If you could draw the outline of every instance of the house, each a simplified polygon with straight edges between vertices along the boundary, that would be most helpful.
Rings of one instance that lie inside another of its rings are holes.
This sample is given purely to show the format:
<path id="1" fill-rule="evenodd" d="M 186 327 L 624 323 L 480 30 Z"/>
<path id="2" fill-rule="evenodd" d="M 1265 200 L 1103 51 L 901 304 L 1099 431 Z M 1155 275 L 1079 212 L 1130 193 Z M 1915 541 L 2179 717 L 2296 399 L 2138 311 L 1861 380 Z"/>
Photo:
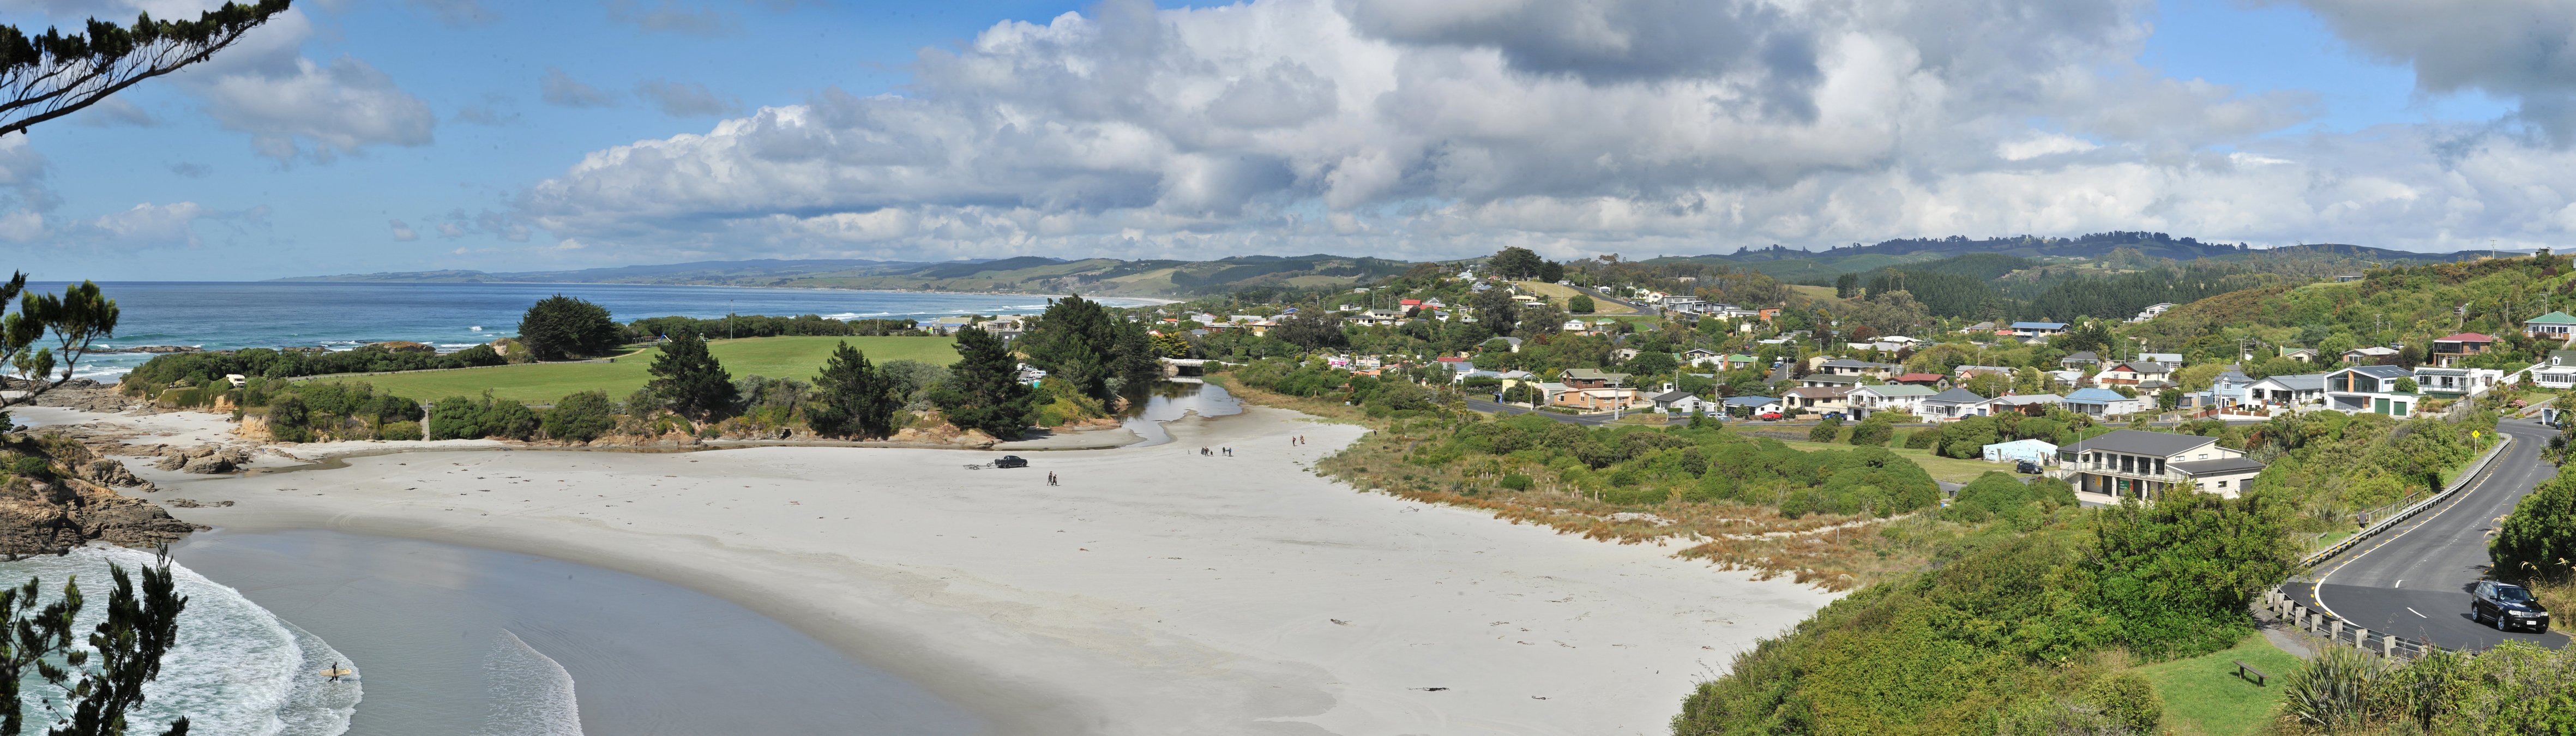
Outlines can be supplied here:
<path id="1" fill-rule="evenodd" d="M 1725 355 L 1720 357 L 1716 366 L 1719 370 L 1738 370 L 1755 367 L 1760 363 L 1755 356 L 1737 353 Z"/>
<path id="2" fill-rule="evenodd" d="M 2241 371 L 2227 370 L 2214 377 L 2209 393 L 2216 404 L 2221 406 L 2254 403 L 2251 398 L 2251 386 L 2256 382 Z"/>
<path id="3" fill-rule="evenodd" d="M 1589 389 L 1619 387 L 1629 378 L 1629 374 L 1609 372 L 1592 369 L 1573 368 L 1563 371 L 1560 375 L 1560 380 L 1570 387 L 1576 389 Z"/>
<path id="4" fill-rule="evenodd" d="M 2058 454 L 2058 445 L 2035 439 L 2025 439 L 1984 445 L 1981 450 L 1984 461 L 2001 463 L 2025 461 L 2043 465 L 2052 463 Z"/>
<path id="5" fill-rule="evenodd" d="M 956 316 L 952 317 L 942 317 L 932 320 L 928 325 L 933 334 L 940 335 L 954 335 L 956 330 L 968 328 L 974 324 L 973 318 L 966 316 Z"/>
<path id="6" fill-rule="evenodd" d="M 2071 369 L 2044 372 L 2044 376 L 2050 381 L 2052 385 L 2074 387 L 2083 385 L 2087 378 L 2081 370 Z"/>
<path id="7" fill-rule="evenodd" d="M 1825 361 L 1817 366 L 1817 371 L 1823 374 L 1841 376 L 1866 376 L 1884 379 L 1901 369 L 1898 365 L 1848 359 L 1835 359 Z"/>
<path id="8" fill-rule="evenodd" d="M 1719 404 L 1708 401 L 1688 392 L 1676 390 L 1670 390 L 1649 398 L 1655 410 L 1670 415 L 1689 415 L 1693 413 L 1712 414 L 1721 414 L 1723 410 Z"/>
<path id="9" fill-rule="evenodd" d="M 2102 362 L 2098 354 L 2092 351 L 2081 351 L 2062 357 L 2059 362 L 2062 368 L 2072 370 L 2080 370 L 2088 366 L 2096 365 Z"/>
<path id="10" fill-rule="evenodd" d="M 2341 359 L 2346 365 L 2373 365 L 2392 360 L 2400 353 L 2397 349 L 2380 346 L 2373 346 L 2349 350 L 2342 354 Z"/>
<path id="11" fill-rule="evenodd" d="M 1739 396 L 1725 398 L 1721 403 L 1724 410 L 1731 414 L 1743 416 L 1758 416 L 1769 413 L 1780 412 L 1785 408 L 1780 399 L 1761 396 Z"/>
<path id="12" fill-rule="evenodd" d="M 1920 407 L 1922 402 L 1936 393 L 1933 389 L 1917 385 L 1887 384 L 1858 387 L 1849 393 L 1846 402 L 1852 418 L 1859 419 L 1879 411 L 1894 411 L 1921 415 Z"/>
<path id="13" fill-rule="evenodd" d="M 2567 388 L 2576 387 L 2576 350 L 2562 350 L 2551 350 L 2543 362 L 2526 369 L 2531 381 L 2537 385 L 2548 388 Z"/>
<path id="14" fill-rule="evenodd" d="M 1568 320 L 1559 328 L 1563 331 L 1580 333 L 1588 330 L 1589 326 L 1583 320 Z"/>
<path id="15" fill-rule="evenodd" d="M 1961 388 L 1952 388 L 1921 400 L 1918 414 L 1933 421 L 1952 421 L 1973 416 L 1985 416 L 1991 414 L 1991 399 Z"/>
<path id="16" fill-rule="evenodd" d="M 2122 429 L 2066 446 L 2057 451 L 2059 470 L 2081 492 L 2128 498 L 2154 499 L 2179 488 L 2232 497 L 2238 496 L 2247 482 L 2266 466 L 2244 458 L 2242 451 L 2222 447 L 2214 438 L 2182 434 Z"/>
<path id="17" fill-rule="evenodd" d="M 2009 327 L 2016 336 L 2035 337 L 2041 337 L 2065 333 L 2068 324 L 2064 323 L 2046 322 L 2014 322 Z"/>
<path id="18" fill-rule="evenodd" d="M 2313 364 L 2319 356 L 2319 352 L 2313 348 L 2281 347 L 2277 349 L 2277 357 Z"/>
<path id="19" fill-rule="evenodd" d="M 2433 363 L 2438 367 L 2453 367 L 2468 357 L 2484 352 L 2493 346 L 2497 338 L 2484 334 L 2463 332 L 2435 339 L 2432 344 Z"/>
<path id="20" fill-rule="evenodd" d="M 1938 388 L 1946 384 L 1947 378 L 1941 373 L 1906 373 L 1894 376 L 1889 379 L 1892 383 L 1915 385 Z"/>
<path id="21" fill-rule="evenodd" d="M 1509 346 L 1509 352 L 1515 353 L 1520 352 L 1523 342 L 1523 338 L 1515 337 L 1499 337 L 1493 339 L 1504 341 Z"/>
<path id="22" fill-rule="evenodd" d="M 1020 317 L 1004 317 L 972 325 L 972 326 L 983 330 L 1007 342 L 1025 334 L 1027 327 L 1026 322 Z"/>
<path id="23" fill-rule="evenodd" d="M 1695 348 L 1681 352 L 1678 357 L 1680 362 L 1685 365 L 1698 366 L 1712 366 L 1717 363 L 1720 354 L 1712 350 L 1701 348 Z"/>
<path id="24" fill-rule="evenodd" d="M 1992 411 L 1998 414 L 2008 411 L 2014 411 L 2030 416 L 2044 416 L 2050 407 L 2060 405 L 2064 398 L 2056 394 L 2038 393 L 2036 394 L 2008 394 L 1994 398 L 1992 402 Z"/>
<path id="25" fill-rule="evenodd" d="M 2351 282 L 2361 280 L 2365 275 L 2361 273 L 2345 273 L 2336 275 L 2333 278 L 2336 282 L 2341 283 Z"/>
<path id="26" fill-rule="evenodd" d="M 2149 321 L 2174 307 L 2173 303 L 2159 303 L 2145 308 L 2137 315 L 2128 321 L 2133 323 Z"/>
<path id="27" fill-rule="evenodd" d="M 1365 325 L 1401 325 L 1406 319 L 1405 314 L 1402 310 L 1390 309 L 1371 309 L 1349 318 L 1350 321 Z"/>
<path id="28" fill-rule="evenodd" d="M 1787 408 L 1819 413 L 1843 411 L 1849 408 L 1848 397 L 1856 388 L 1851 386 L 1824 387 L 1820 385 L 1790 389 L 1783 394 L 1781 401 Z"/>
<path id="29" fill-rule="evenodd" d="M 2166 353 L 2142 352 L 2135 357 L 2139 360 L 2162 363 L 2172 367 L 2180 367 L 2184 362 L 2183 356 L 2178 353 Z"/>
<path id="30" fill-rule="evenodd" d="M 1619 362 L 1623 363 L 1633 359 L 1641 352 L 1637 348 L 1615 348 L 1611 351 L 1610 356 L 1613 362 Z"/>
<path id="31" fill-rule="evenodd" d="M 2412 373 L 2420 393 L 2431 395 L 2442 395 L 2448 397 L 2481 395 L 2507 381 L 2506 373 L 2498 369 L 2443 368 L 2428 366 L 2420 366 Z"/>
<path id="32" fill-rule="evenodd" d="M 2325 373 L 2325 408 L 2348 413 L 2375 413 L 2401 417 L 2411 415 L 2414 404 L 2422 398 L 2412 391 L 2401 391 L 2397 383 L 2401 380 L 2412 381 L 2412 373 L 2403 367 L 2387 365 L 2363 365 L 2345 368 Z"/>
<path id="33" fill-rule="evenodd" d="M 2097 388 L 2083 388 L 2065 395 L 2061 403 L 2067 410 L 2096 417 L 2123 416 L 2147 411 L 2148 403 L 2143 399 L 2126 397 L 2113 390 Z"/>
<path id="34" fill-rule="evenodd" d="M 1960 381 L 1965 381 L 1973 378 L 1981 374 L 1997 374 L 2009 380 L 2017 376 L 2017 370 L 2011 367 L 1997 366 L 1967 365 L 1963 364 L 1953 369 L 1953 375 Z"/>
<path id="35" fill-rule="evenodd" d="M 2553 311 L 2547 314 L 2525 321 L 2525 334 L 2536 340 L 2547 340 L 2562 343 L 2576 337 L 2576 316 L 2569 315 L 2562 311 Z"/>
<path id="36" fill-rule="evenodd" d="M 2277 406 L 2298 406 L 2323 401 L 2325 373 L 2313 374 L 2277 375 L 2255 381 L 2246 387 L 2249 402 Z"/>
<path id="37" fill-rule="evenodd" d="M 1824 387 L 1857 388 L 1863 385 L 1865 379 L 1855 376 L 1842 376 L 1822 374 L 1811 374 L 1802 378 L 1797 379 L 1803 387 Z"/>
<path id="38" fill-rule="evenodd" d="M 2134 360 L 2115 364 L 2105 369 L 2094 377 L 2097 384 L 2110 385 L 2124 385 L 2141 388 L 2154 388 L 2169 384 L 2172 378 L 2173 368 L 2162 363 L 2139 360 Z"/>

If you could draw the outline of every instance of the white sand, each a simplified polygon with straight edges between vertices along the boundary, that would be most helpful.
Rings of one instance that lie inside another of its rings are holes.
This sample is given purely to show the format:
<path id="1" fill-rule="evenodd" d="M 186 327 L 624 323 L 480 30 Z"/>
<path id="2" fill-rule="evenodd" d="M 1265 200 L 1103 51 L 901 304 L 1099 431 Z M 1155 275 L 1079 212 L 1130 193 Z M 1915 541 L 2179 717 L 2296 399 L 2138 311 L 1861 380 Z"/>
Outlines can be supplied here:
<path id="1" fill-rule="evenodd" d="M 1670 548 L 1597 542 L 1497 520 L 1482 513 L 1357 492 L 1315 476 L 1303 465 L 1357 438 L 1359 428 L 1309 422 L 1284 410 L 1254 409 L 1239 417 L 1172 423 L 1173 445 L 1033 453 L 1027 470 L 962 469 L 998 453 L 901 449 L 783 447 L 672 454 L 517 451 L 438 451 L 351 458 L 347 468 L 177 482 L 167 495 L 240 502 L 232 508 L 173 509 L 185 520 L 244 529 L 316 527 L 430 539 L 559 557 L 687 585 L 761 610 L 986 716 L 1001 734 L 1662 734 L 1692 682 L 1711 676 L 1759 637 L 1776 634 L 1830 600 L 1830 594 L 1667 557 Z M 1234 446 L 1236 457 L 1198 457 L 1198 446 Z M 1062 474 L 1063 487 L 1044 487 L 1047 471 Z"/>

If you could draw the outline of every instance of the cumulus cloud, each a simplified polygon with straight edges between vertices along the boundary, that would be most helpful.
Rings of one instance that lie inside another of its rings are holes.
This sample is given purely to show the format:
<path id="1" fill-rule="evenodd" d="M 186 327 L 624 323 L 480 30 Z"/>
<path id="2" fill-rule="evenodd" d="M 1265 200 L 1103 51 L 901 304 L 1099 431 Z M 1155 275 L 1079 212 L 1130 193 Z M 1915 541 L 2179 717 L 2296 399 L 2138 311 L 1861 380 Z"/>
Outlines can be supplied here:
<path id="1" fill-rule="evenodd" d="M 1585 0 L 1262 0 L 1216 8 L 1158 9 L 1137 0 L 1114 0 L 1089 13 L 994 25 L 962 48 L 923 50 L 904 94 L 861 96 L 830 88 L 798 104 L 771 106 L 694 133 L 603 149 L 522 194 L 516 216 L 562 238 L 665 257 L 751 253 L 994 256 L 1096 248 L 1141 256 L 1324 251 L 1446 257 L 1520 244 L 1553 253 L 1706 253 L 1777 242 L 1814 246 L 1895 236 L 2158 229 L 2220 239 L 2283 243 L 2323 238 L 2426 247 L 2551 222 L 2567 206 L 2515 187 L 2557 174 L 2506 164 L 2550 157 L 2510 138 L 2420 125 L 2321 138 L 2272 135 L 2315 116 L 2319 100 L 2301 92 L 2249 94 L 2205 81 L 2166 78 L 2137 65 L 2147 0 L 1849 0 L 1845 2 Z"/>
<path id="2" fill-rule="evenodd" d="M 2366 54 L 2412 67 L 2419 91 L 2435 94 L 2474 90 L 2520 101 L 2522 119 L 2545 129 L 2560 146 L 2576 144 L 2576 4 L 2553 0 L 2274 0 L 2295 3 L 2321 16 L 2339 36 Z"/>
<path id="3" fill-rule="evenodd" d="M 742 107 L 738 99 L 719 95 L 705 85 L 696 83 L 681 83 L 657 79 L 640 83 L 636 89 L 637 96 L 650 102 L 667 115 L 674 117 L 686 117 L 730 114 Z"/>
<path id="4" fill-rule="evenodd" d="M 393 239 L 399 242 L 407 242 L 417 240 L 418 236 L 414 229 L 404 221 L 399 219 L 389 220 Z"/>
<path id="5" fill-rule="evenodd" d="M 615 95 L 574 79 L 560 68 L 548 67 L 546 74 L 540 79 L 540 95 L 542 100 L 549 104 L 566 107 L 581 108 L 612 107 L 618 104 Z"/>

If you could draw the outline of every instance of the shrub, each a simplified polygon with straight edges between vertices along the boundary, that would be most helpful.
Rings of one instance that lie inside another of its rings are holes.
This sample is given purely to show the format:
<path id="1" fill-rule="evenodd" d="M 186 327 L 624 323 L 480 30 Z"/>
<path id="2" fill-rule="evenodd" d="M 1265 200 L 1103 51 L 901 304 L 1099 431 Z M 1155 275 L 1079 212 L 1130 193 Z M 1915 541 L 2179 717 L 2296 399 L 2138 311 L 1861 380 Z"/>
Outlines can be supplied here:
<path id="1" fill-rule="evenodd" d="M 571 394 L 558 401 L 543 417 L 542 428 L 547 437 L 568 442 L 586 442 L 594 440 L 610 431 L 616 424 L 614 408 L 604 391 L 590 391 Z"/>
<path id="2" fill-rule="evenodd" d="M 1943 430 L 1939 427 L 1927 427 L 1914 430 L 1907 436 L 1904 447 L 1908 449 L 1935 449 L 1939 447 L 1943 436 Z"/>
<path id="3" fill-rule="evenodd" d="M 498 438 L 525 440 L 534 435 L 541 425 L 541 420 L 535 412 L 517 401 L 491 399 L 488 395 L 477 400 L 460 396 L 447 398 L 435 403 L 435 410 L 429 416 L 428 436 L 432 440 Z"/>
<path id="4" fill-rule="evenodd" d="M 1809 431 L 1808 439 L 1812 442 L 1825 443 L 1833 442 L 1839 434 L 1842 423 L 1840 419 L 1830 417 L 1821 421 Z"/>
<path id="5" fill-rule="evenodd" d="M 422 429 L 420 423 L 413 421 L 388 422 L 378 429 L 378 439 L 393 441 L 409 441 L 422 439 Z"/>
<path id="6" fill-rule="evenodd" d="M 1525 491 L 1531 488 L 1533 483 L 1532 479 L 1527 475 L 1514 473 L 1503 476 L 1499 482 L 1500 487 L 1516 491 Z"/>
<path id="7" fill-rule="evenodd" d="M 538 301 L 525 312 L 519 326 L 519 340 L 537 360 L 561 360 L 605 353 L 617 345 L 621 337 L 620 331 L 605 308 L 587 301 L 557 294 Z"/>
<path id="8" fill-rule="evenodd" d="M 277 440 L 284 442 L 309 442 L 315 436 L 308 423 L 311 418 L 306 402 L 298 395 L 290 393 L 271 402 L 268 415 L 270 435 Z"/>
<path id="9" fill-rule="evenodd" d="M 2544 483 L 2517 502 L 2512 513 L 2505 517 L 2496 535 L 2489 543 L 2490 555 L 2498 574 L 2520 578 L 2563 579 L 2572 572 L 2569 560 L 2576 560 L 2576 476 L 2560 475 Z"/>
<path id="10" fill-rule="evenodd" d="M 1856 446 L 1885 446 L 1893 436 L 1892 422 L 1883 419 L 1883 415 L 1874 414 L 1856 425 L 1849 436 L 1849 443 Z"/>

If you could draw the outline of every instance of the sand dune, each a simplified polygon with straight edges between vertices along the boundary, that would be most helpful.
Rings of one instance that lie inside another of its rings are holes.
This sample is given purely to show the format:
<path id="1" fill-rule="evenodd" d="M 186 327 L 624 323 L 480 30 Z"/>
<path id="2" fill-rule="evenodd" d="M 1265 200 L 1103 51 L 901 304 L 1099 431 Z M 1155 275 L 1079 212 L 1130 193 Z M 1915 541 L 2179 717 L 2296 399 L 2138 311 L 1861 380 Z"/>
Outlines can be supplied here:
<path id="1" fill-rule="evenodd" d="M 1173 445 L 1035 453 L 1027 470 L 963 469 L 991 453 L 909 449 L 763 448 L 677 454 L 517 451 L 434 451 L 351 458 L 350 467 L 205 480 L 158 476 L 176 494 L 238 506 L 177 510 L 189 521 L 246 529 L 327 528 L 439 540 L 551 556 L 685 584 L 771 614 L 874 665 L 911 678 L 1014 734 L 1661 734 L 1689 685 L 1830 600 L 1826 593 L 1670 558 L 1671 548 L 1601 543 L 1500 521 L 1483 514 L 1359 492 L 1314 476 L 1305 464 L 1359 437 L 1359 428 L 1311 422 L 1292 412 L 1255 408 L 1238 417 L 1172 423 Z M 1235 457 L 1199 457 L 1199 446 L 1233 446 Z"/>

